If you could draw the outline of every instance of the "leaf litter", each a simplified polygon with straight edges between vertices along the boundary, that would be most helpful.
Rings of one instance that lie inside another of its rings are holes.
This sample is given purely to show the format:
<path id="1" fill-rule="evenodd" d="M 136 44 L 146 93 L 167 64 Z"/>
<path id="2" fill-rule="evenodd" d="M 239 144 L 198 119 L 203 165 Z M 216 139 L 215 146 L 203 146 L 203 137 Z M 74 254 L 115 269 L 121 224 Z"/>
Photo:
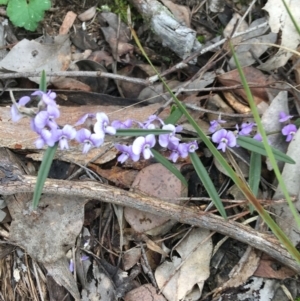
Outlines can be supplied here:
<path id="1" fill-rule="evenodd" d="M 30 195 L 21 200 L 17 195 L 6 200 L 11 221 L 7 231 L 0 234 L 18 247 L 16 252 L 23 248 L 33 261 L 30 269 L 19 262 L 20 268 L 14 269 L 15 278 L 19 284 L 29 275 L 38 283 L 38 274 L 30 274 L 35 262 L 78 300 L 114 300 L 119 297 L 128 300 L 150 299 L 161 300 L 209 300 L 211 292 L 217 292 L 223 298 L 266 300 L 272 296 L 286 298 L 278 288 L 278 279 L 285 279 L 295 274 L 281 266 L 275 272 L 273 267 L 278 264 L 271 257 L 266 260 L 252 249 L 247 251 L 230 239 L 219 263 L 213 267 L 218 251 L 212 256 L 213 243 L 210 232 L 204 229 L 188 228 L 172 220 L 126 207 L 111 207 L 99 201 L 93 202 L 89 209 L 85 208 L 87 200 L 45 194 L 38 213 L 29 212 Z M 288 145 L 281 133 L 282 124 L 278 120 L 280 112 L 299 116 L 299 92 L 292 87 L 298 84 L 297 56 L 288 50 L 297 50 L 299 37 L 280 0 L 267 0 L 264 8 L 255 2 L 256 10 L 260 11 L 260 18 L 247 18 L 247 5 L 237 3 L 234 15 L 226 5 L 219 8 L 207 7 L 208 15 L 218 10 L 220 19 L 204 18 L 201 6 L 194 5 L 193 1 L 157 2 L 132 1 L 133 6 L 147 22 L 137 32 L 149 55 L 155 44 L 163 45 L 153 56 L 155 65 L 166 76 L 171 87 L 208 134 L 209 122 L 221 118 L 227 120 L 227 127 L 252 119 L 235 114 L 249 114 L 249 106 L 231 55 L 228 53 L 226 65 L 218 65 L 211 55 L 219 56 L 218 47 L 211 48 L 202 66 L 200 56 L 190 64 L 179 67 L 172 73 L 167 70 L 195 51 L 206 48 L 220 40 L 213 28 L 223 25 L 225 36 L 230 36 L 239 23 L 237 32 L 252 31 L 233 39 L 237 54 L 251 88 L 271 145 L 297 159 L 299 131 Z M 113 113 L 119 120 L 125 120 L 129 115 L 141 122 L 159 109 L 170 96 L 159 83 L 145 87 L 133 83 L 136 78 L 145 80 L 155 74 L 138 54 L 138 50 L 132 41 L 129 27 L 112 12 L 97 13 L 93 5 L 82 10 L 66 4 L 66 9 L 56 14 L 63 16 L 73 9 L 80 18 L 74 17 L 63 25 L 67 32 L 77 25 L 77 29 L 72 36 L 53 34 L 54 38 L 45 38 L 44 42 L 24 39 L 17 43 L 0 62 L 1 72 L 33 72 L 44 70 L 49 73 L 68 70 L 103 71 L 131 78 L 132 82 L 101 78 L 86 81 L 83 77 L 48 77 L 48 81 L 64 99 L 72 98 L 64 89 L 119 95 L 130 99 L 135 103 L 146 100 L 148 105 L 124 110 L 122 105 L 112 103 L 101 110 Z M 108 147 L 83 157 L 73 144 L 69 153 L 58 153 L 57 160 L 68 163 L 66 173 L 69 177 L 77 163 L 77 176 L 70 176 L 81 181 L 97 179 L 117 186 L 166 199 L 184 206 L 199 206 L 193 197 L 208 197 L 202 185 L 194 178 L 189 160 L 182 161 L 181 170 L 189 180 L 191 194 L 182 193 L 181 183 L 153 160 L 149 162 L 128 162 L 123 166 L 115 166 L 117 153 Z M 1 146 L 23 151 L 36 167 L 43 156 L 33 147 L 34 135 L 22 124 L 11 124 L 8 108 L 1 107 Z M 277 222 L 296 245 L 300 242 L 299 233 L 286 203 L 280 202 L 271 208 Z M 233 186 L 227 181 L 226 186 L 216 163 L 204 146 L 199 153 L 223 199 L 227 199 Z M 277 185 L 268 164 L 268 159 L 264 157 L 260 191 L 263 199 L 281 200 L 282 194 L 278 187 L 274 196 L 269 187 Z M 285 164 L 282 172 L 290 194 L 297 196 L 295 205 L 298 209 L 299 190 L 298 161 L 295 165 Z M 61 105 L 64 112 L 61 122 L 75 122 L 84 112 L 96 111 L 100 108 L 86 105 L 73 107 Z M 179 122 L 183 127 L 182 137 L 195 135 L 183 117 Z M 247 208 L 237 204 L 227 210 L 229 214 L 245 214 Z M 223 266 L 231 251 L 237 257 L 227 271 Z M 249 153 L 235 151 L 234 156 L 242 158 L 245 165 L 249 164 Z M 300 292 L 292 289 L 296 279 L 291 279 L 285 283 L 295 298 Z M 42 296 L 41 289 L 34 290 L 25 285 L 28 294 Z M 287 1 L 299 23 L 295 1 Z M 75 259 L 77 273 L 70 270 L 71 259 Z M 21 88 L 32 87 L 33 83 L 29 81 L 19 84 Z M 45 277 L 38 285 L 46 290 L 47 281 Z M 168 117 L 170 110 L 168 106 L 160 116 Z M 12 295 L 7 286 L 1 286 L 6 295 Z M 39 84 L 38 76 L 31 76 L 30 80 Z M 275 69 L 287 72 L 285 78 L 280 75 Z M 69 250 L 77 250 L 72 256 L 65 256 Z M 169 49 L 167 61 L 162 48 Z M 215 41 L 204 41 L 211 36 L 216 37 Z M 205 211 L 207 202 L 199 202 Z M 221 281 L 211 280 L 214 274 Z M 92 55 L 83 57 L 85 50 Z M 76 282 L 76 277 L 80 278 L 80 287 Z M 247 168 L 242 173 L 247 178 Z M 215 233 L 216 241 L 222 239 Z M 242 18 L 242 12 L 246 12 L 246 18 Z M 277 43 L 280 49 L 271 47 Z M 219 67 L 212 69 L 210 63 Z M 76 55 L 84 59 L 75 60 Z M 83 228 L 84 222 L 90 230 Z M 226 281 L 220 276 L 225 273 Z M 112 67 L 118 61 L 118 68 Z M 18 286 L 16 292 L 21 294 Z"/>

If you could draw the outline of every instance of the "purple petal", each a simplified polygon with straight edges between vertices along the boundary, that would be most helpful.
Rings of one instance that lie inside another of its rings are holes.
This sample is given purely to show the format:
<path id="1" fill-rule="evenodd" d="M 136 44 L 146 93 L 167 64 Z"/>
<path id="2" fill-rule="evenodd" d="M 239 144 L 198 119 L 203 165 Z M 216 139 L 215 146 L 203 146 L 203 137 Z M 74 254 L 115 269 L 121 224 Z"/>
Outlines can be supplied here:
<path id="1" fill-rule="evenodd" d="M 171 159 L 173 163 L 177 163 L 176 162 L 178 159 L 179 155 L 177 151 L 174 151 L 170 154 L 169 159 L 170 161 Z"/>
<path id="2" fill-rule="evenodd" d="M 242 123 L 241 128 L 240 132 L 239 130 L 239 135 L 246 136 L 250 134 L 254 125 L 256 124 L 252 122 L 253 123 Z"/>
<path id="3" fill-rule="evenodd" d="M 70 260 L 69 269 L 72 274 L 74 271 L 74 263 L 72 259 Z"/>
<path id="4" fill-rule="evenodd" d="M 43 148 L 44 144 L 45 146 L 45 141 L 40 137 L 36 139 L 38 140 L 35 141 L 35 145 L 37 149 L 39 149 Z"/>
<path id="5" fill-rule="evenodd" d="M 159 142 L 160 146 L 165 147 L 167 147 L 169 143 L 169 134 L 163 134 L 159 135 Z"/>
<path id="6" fill-rule="evenodd" d="M 188 144 L 186 143 L 182 143 L 178 145 L 178 152 L 180 156 L 180 157 L 185 158 L 188 156 Z"/>
<path id="7" fill-rule="evenodd" d="M 83 146 L 83 152 L 82 150 L 83 154 L 89 153 L 87 152 L 91 149 L 92 145 L 90 141 L 86 141 Z"/>
<path id="8" fill-rule="evenodd" d="M 198 145 L 196 141 L 195 141 L 188 143 L 188 152 L 191 153 L 195 152 L 198 148 Z"/>
<path id="9" fill-rule="evenodd" d="M 46 126 L 48 121 L 49 115 L 47 111 L 43 111 L 39 112 L 35 117 L 34 120 L 34 124 L 37 129 L 42 129 Z"/>
<path id="10" fill-rule="evenodd" d="M 144 159 L 148 160 L 150 157 L 153 157 L 153 155 L 150 148 L 146 147 L 145 147 L 143 151 L 143 155 Z"/>
<path id="11" fill-rule="evenodd" d="M 262 141 L 262 137 L 260 133 L 258 133 L 252 138 L 254 139 L 261 142 Z"/>
<path id="12" fill-rule="evenodd" d="M 236 146 L 237 142 L 236 141 L 236 137 L 232 131 L 228 131 L 226 137 L 228 141 L 227 144 L 228 146 L 232 147 Z"/>
<path id="13" fill-rule="evenodd" d="M 138 155 L 140 155 L 144 147 L 145 141 L 145 137 L 144 137 L 140 136 L 142 137 L 137 137 L 134 141 L 132 146 L 132 150 L 133 154 Z"/>
<path id="14" fill-rule="evenodd" d="M 291 119 L 291 118 L 294 116 L 288 115 L 284 112 L 280 112 L 279 115 L 279 122 L 285 122 Z"/>
<path id="15" fill-rule="evenodd" d="M 104 141 L 103 137 L 102 136 L 95 133 L 90 136 L 90 140 L 96 148 L 97 147 L 98 147 L 102 145 Z"/>
<path id="16" fill-rule="evenodd" d="M 74 139 L 76 136 L 76 130 L 70 125 L 65 125 L 62 130 L 63 135 L 64 135 L 69 139 Z"/>
<path id="17" fill-rule="evenodd" d="M 115 135 L 116 133 L 116 129 L 114 127 L 110 126 L 106 126 L 105 130 L 105 134 L 106 133 L 110 135 Z"/>
<path id="18" fill-rule="evenodd" d="M 151 148 L 155 146 L 156 142 L 155 136 L 154 134 L 150 134 L 146 136 L 145 139 L 145 143 L 149 145 L 150 147 Z"/>
<path id="19" fill-rule="evenodd" d="M 89 130 L 82 128 L 84 129 L 80 129 L 78 132 L 77 130 L 76 139 L 79 143 L 82 143 L 87 139 L 90 137 L 91 133 Z"/>
<path id="20" fill-rule="evenodd" d="M 286 136 L 287 136 L 286 141 L 289 142 L 293 139 L 293 137 L 297 131 L 297 127 L 293 124 L 289 124 L 282 128 L 282 134 Z"/>
<path id="21" fill-rule="evenodd" d="M 61 150 L 68 149 L 69 149 L 68 141 L 65 137 L 61 137 L 63 138 L 59 139 L 59 146 Z"/>
<path id="22" fill-rule="evenodd" d="M 59 118 L 60 114 L 60 112 L 57 106 L 55 105 L 48 105 L 47 108 L 47 112 L 48 112 L 50 117 L 53 118 Z"/>
<path id="23" fill-rule="evenodd" d="M 212 135 L 212 141 L 215 143 L 221 143 L 219 142 L 223 139 L 222 138 L 226 136 L 227 132 L 225 129 L 220 129 L 222 130 L 219 130 Z"/>
<path id="24" fill-rule="evenodd" d="M 117 161 L 121 163 L 122 164 L 129 158 L 129 154 L 125 152 L 123 153 L 118 157 Z"/>
<path id="25" fill-rule="evenodd" d="M 228 145 L 224 142 L 220 142 L 220 143 L 217 148 L 217 149 L 221 149 L 224 153 L 226 150 L 226 146 Z"/>
<path id="26" fill-rule="evenodd" d="M 74 127 L 75 126 L 76 126 L 84 124 L 87 118 L 93 119 L 93 117 L 94 119 L 96 115 L 91 113 L 88 113 L 84 115 L 75 123 Z"/>
<path id="27" fill-rule="evenodd" d="M 32 99 L 28 96 L 23 96 L 25 97 L 21 97 L 18 102 L 18 105 L 23 106 L 24 106 Z"/>

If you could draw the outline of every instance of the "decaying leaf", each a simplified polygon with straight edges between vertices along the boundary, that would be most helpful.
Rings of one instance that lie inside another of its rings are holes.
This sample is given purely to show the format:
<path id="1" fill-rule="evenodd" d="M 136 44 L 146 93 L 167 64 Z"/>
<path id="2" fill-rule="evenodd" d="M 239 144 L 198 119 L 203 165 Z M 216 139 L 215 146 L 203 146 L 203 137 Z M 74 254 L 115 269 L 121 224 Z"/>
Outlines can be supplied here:
<path id="1" fill-rule="evenodd" d="M 36 41 L 24 39 L 17 44 L 0 63 L 0 69 L 8 70 L 18 72 L 34 72 L 43 70 L 46 72 L 65 71 L 69 66 L 71 58 L 70 47 L 70 42 L 68 36 L 58 36 L 54 38 L 52 43 L 40 43 Z M 41 78 L 35 77 L 30 79 L 38 84 Z M 52 78 L 47 78 L 48 83 L 51 82 Z"/>
<path id="2" fill-rule="evenodd" d="M 298 46 L 300 41 L 300 37 L 284 5 L 282 0 L 268 0 L 267 4 L 263 7 L 269 14 L 269 24 L 272 32 L 277 33 L 281 32 L 281 47 L 274 56 L 261 65 L 260 64 L 260 69 L 265 70 L 273 70 L 282 66 L 286 63 L 293 54 L 290 50 L 295 50 Z M 297 24 L 300 24 L 300 15 L 299 4 L 298 0 L 285 0 Z"/>
<path id="3" fill-rule="evenodd" d="M 58 284 L 63 285 L 75 298 L 79 298 L 78 288 L 70 271 L 65 252 L 75 245 L 76 239 L 81 230 L 83 224 L 84 210 L 84 206 L 86 199 L 54 195 L 42 195 L 38 212 L 33 212 L 28 210 L 28 203 L 31 204 L 31 197 L 28 199 L 24 199 L 25 194 L 22 199 L 17 199 L 13 196 L 7 196 L 5 200 L 9 203 L 8 207 L 13 220 L 10 227 L 10 241 L 24 248 L 30 256 L 39 262 L 44 264 L 48 271 Z"/>
<path id="4" fill-rule="evenodd" d="M 250 67 L 244 67 L 243 70 L 248 84 L 255 85 L 255 84 L 260 85 L 269 83 L 267 77 L 259 70 L 253 67 L 249 66 Z M 241 80 L 237 69 L 236 69 L 229 72 L 219 75 L 218 78 L 222 85 L 227 86 L 231 86 L 241 84 Z M 250 88 L 256 105 L 264 101 L 267 102 L 268 100 L 268 96 L 266 88 Z M 246 104 L 248 103 L 247 97 L 244 89 L 236 89 L 232 92 L 243 98 Z"/>
<path id="5" fill-rule="evenodd" d="M 297 164 L 285 164 L 282 173 L 282 178 L 283 178 L 288 192 L 290 196 L 297 196 L 297 200 L 293 203 L 296 208 L 296 210 L 300 211 L 300 197 L 299 193 L 300 173 L 299 147 L 300 145 L 300 132 L 299 129 L 290 143 L 287 150 L 287 155 L 291 157 Z M 299 227 L 296 222 L 287 203 L 278 204 L 273 207 L 273 211 L 275 215 L 276 222 L 279 226 L 290 239 L 294 245 L 298 245 L 300 242 L 300 234 Z M 285 198 L 279 185 L 276 190 L 275 194 L 273 198 L 276 199 Z"/>
<path id="6" fill-rule="evenodd" d="M 127 301 L 142 301 L 140 300 L 147 301 L 164 301 L 166 300 L 162 295 L 158 294 L 157 293 L 155 288 L 150 284 L 145 284 L 127 293 L 124 300 Z"/>
<path id="7" fill-rule="evenodd" d="M 166 261 L 157 268 L 155 272 L 155 277 L 159 287 L 168 301 L 191 300 L 198 300 L 201 296 L 205 280 L 209 277 L 210 271 L 209 269 L 212 250 L 212 242 L 210 237 L 209 239 L 210 232 L 203 229 L 193 229 L 188 235 L 175 249 L 181 257 L 173 256 L 171 262 Z M 190 292 L 194 296 L 190 298 L 189 297 Z"/>
<path id="8" fill-rule="evenodd" d="M 170 198 L 172 203 L 179 204 L 178 198 L 186 194 L 186 190 L 183 186 L 180 180 L 176 177 L 161 164 L 157 163 L 149 166 L 140 171 L 132 185 L 132 188 L 143 192 L 149 195 L 159 197 L 165 197 Z M 147 232 L 153 235 L 157 235 L 162 233 L 166 233 L 174 223 L 171 219 L 151 214 L 127 207 L 126 207 L 124 211 L 125 218 L 127 221 L 136 232 L 141 233 Z"/>

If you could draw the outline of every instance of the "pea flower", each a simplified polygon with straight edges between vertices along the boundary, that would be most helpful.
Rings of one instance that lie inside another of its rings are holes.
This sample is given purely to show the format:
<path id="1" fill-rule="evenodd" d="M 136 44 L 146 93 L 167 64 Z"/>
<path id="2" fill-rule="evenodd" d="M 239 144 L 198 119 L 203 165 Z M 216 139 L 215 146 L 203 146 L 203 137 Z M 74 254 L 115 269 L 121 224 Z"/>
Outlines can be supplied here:
<path id="1" fill-rule="evenodd" d="M 103 135 L 94 133 L 92 133 L 88 130 L 84 128 L 78 131 L 76 135 L 76 139 L 79 143 L 83 143 L 84 144 L 83 149 L 83 153 L 87 153 L 93 146 L 95 147 L 99 147 L 104 141 L 104 133 Z"/>
<path id="2" fill-rule="evenodd" d="M 55 97 L 56 99 L 56 93 L 50 90 L 46 93 L 42 91 L 39 90 L 34 92 L 30 95 L 37 95 L 41 97 L 41 99 L 44 103 L 44 104 L 48 106 L 49 104 L 50 106 L 52 105 L 56 106 Z"/>
<path id="3" fill-rule="evenodd" d="M 43 148 L 44 145 L 49 145 L 47 146 L 53 147 L 54 145 L 57 141 L 57 134 L 55 130 L 55 129 L 50 130 L 46 128 L 39 130 L 39 136 L 37 140 L 35 142 L 36 148 L 40 149 Z"/>
<path id="4" fill-rule="evenodd" d="M 34 124 L 37 129 L 42 129 L 47 126 L 52 129 L 57 129 L 58 126 L 57 125 L 55 121 L 55 119 L 59 117 L 60 116 L 60 112 L 56 105 L 48 105 L 46 111 L 41 111 L 35 116 L 34 120 Z"/>
<path id="5" fill-rule="evenodd" d="M 150 134 L 144 137 L 137 137 L 134 141 L 132 147 L 132 153 L 139 156 L 142 152 L 143 154 L 143 156 L 146 160 L 153 156 L 152 151 L 151 153 L 151 148 L 154 147 L 156 142 L 155 137 L 153 134 Z"/>
<path id="6" fill-rule="evenodd" d="M 187 157 L 189 153 L 195 152 L 196 149 L 198 149 L 198 145 L 196 141 L 191 141 L 193 142 L 185 143 L 179 143 L 176 145 L 172 144 L 167 147 L 172 151 L 172 152 L 169 157 L 169 160 L 172 160 L 174 164 L 178 159 L 180 157 L 185 158 Z"/>
<path id="7" fill-rule="evenodd" d="M 96 116 L 97 121 L 94 126 L 94 132 L 97 134 L 101 134 L 102 132 L 105 136 L 105 133 L 112 135 L 114 135 L 116 134 L 116 130 L 114 127 L 110 126 L 109 125 L 109 119 L 107 115 L 105 113 L 101 112 L 102 113 L 97 113 Z"/>
<path id="8" fill-rule="evenodd" d="M 65 125 L 62 129 L 59 129 L 56 131 L 57 139 L 58 142 L 61 150 L 65 149 L 69 149 L 68 140 L 71 140 L 75 138 L 76 136 L 76 131 L 73 127 L 69 125 Z"/>
<path id="9" fill-rule="evenodd" d="M 236 143 L 236 138 L 233 132 L 232 131 L 228 131 L 224 129 L 221 129 L 213 134 L 212 137 L 212 141 L 215 143 L 219 143 L 217 149 L 221 149 L 224 153 L 226 151 L 226 147 L 232 147 L 236 146 L 237 142 Z"/>
<path id="10" fill-rule="evenodd" d="M 180 139 L 175 136 L 176 131 L 176 127 L 174 125 L 170 124 L 166 125 L 165 125 L 161 128 L 164 130 L 169 130 L 172 132 L 165 134 L 163 134 L 159 135 L 159 143 L 162 147 L 166 147 L 170 144 L 174 144 L 174 145 L 178 144 L 178 143 Z"/>
<path id="11" fill-rule="evenodd" d="M 25 108 L 26 104 L 32 99 L 28 96 L 24 96 L 20 98 L 17 104 L 13 104 L 11 107 L 11 111 L 12 121 L 15 122 L 19 121 L 23 116 L 24 115 L 19 112 L 19 108 Z"/>
<path id="12" fill-rule="evenodd" d="M 84 124 L 85 122 L 89 117 L 89 119 L 93 119 L 97 116 L 96 115 L 92 113 L 88 113 L 86 114 L 85 114 L 76 122 L 74 126 L 76 126 Z"/>
<path id="13" fill-rule="evenodd" d="M 208 130 L 209 130 L 209 132 L 213 133 L 219 128 L 222 123 L 226 123 L 226 121 L 219 119 L 218 120 L 214 120 L 210 121 L 210 126 Z"/>
<path id="14" fill-rule="evenodd" d="M 130 158 L 135 162 L 139 160 L 140 159 L 140 155 L 135 155 L 132 151 L 132 145 L 129 146 L 120 144 L 116 144 L 115 147 L 118 150 L 123 153 L 117 158 L 118 162 L 123 163 L 128 159 Z"/>
<path id="15" fill-rule="evenodd" d="M 297 131 L 297 127 L 293 124 L 291 124 L 284 126 L 282 129 L 282 134 L 285 136 L 287 136 L 286 141 L 289 142 L 293 139 L 293 137 Z"/>
<path id="16" fill-rule="evenodd" d="M 160 118 L 156 115 L 150 115 L 147 120 L 146 120 L 142 126 L 143 128 L 147 129 L 151 123 L 152 124 L 154 121 L 158 120 L 162 126 L 163 124 L 164 126 L 164 123 L 161 118 Z"/>
<path id="17" fill-rule="evenodd" d="M 237 130 L 239 131 L 239 135 L 242 136 L 248 136 L 251 132 L 254 125 L 255 127 L 255 123 L 251 122 L 246 122 L 241 124 L 241 128 L 240 130 L 238 125 L 236 125 Z"/>
<path id="18" fill-rule="evenodd" d="M 129 119 L 127 120 L 123 122 L 122 122 L 118 120 L 113 121 L 110 125 L 116 129 L 127 129 L 131 127 L 133 122 L 133 121 Z"/>
<path id="19" fill-rule="evenodd" d="M 288 121 L 289 120 L 293 117 L 292 115 L 288 115 L 284 112 L 280 112 L 279 115 L 279 122 L 283 123 L 284 122 Z"/>
<path id="20" fill-rule="evenodd" d="M 254 139 L 258 141 L 262 142 L 262 137 L 260 133 L 256 133 L 258 134 L 254 135 L 253 139 Z"/>

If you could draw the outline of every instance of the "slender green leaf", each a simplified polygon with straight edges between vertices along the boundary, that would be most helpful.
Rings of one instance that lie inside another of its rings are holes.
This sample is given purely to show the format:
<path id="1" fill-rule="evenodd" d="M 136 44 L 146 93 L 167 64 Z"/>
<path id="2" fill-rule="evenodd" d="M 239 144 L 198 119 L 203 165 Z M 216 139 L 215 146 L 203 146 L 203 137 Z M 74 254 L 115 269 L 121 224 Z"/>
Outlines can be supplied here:
<path id="1" fill-rule="evenodd" d="M 178 169 L 176 168 L 174 164 L 173 164 L 169 161 L 163 156 L 160 153 L 153 149 L 151 149 L 152 154 L 153 154 L 155 159 L 171 172 L 187 187 L 188 185 L 186 180 Z"/>
<path id="2" fill-rule="evenodd" d="M 44 185 L 45 182 L 49 173 L 50 168 L 58 146 L 58 142 L 52 147 L 48 147 L 45 152 L 43 158 L 38 174 L 35 188 L 33 198 L 33 209 L 34 211 L 37 207 L 39 203 L 42 192 Z"/>
<path id="3" fill-rule="evenodd" d="M 183 114 L 181 110 L 177 107 L 176 106 L 175 110 L 173 110 L 171 114 L 166 118 L 164 122 L 166 123 L 164 124 L 171 124 L 175 125 L 182 116 Z"/>
<path id="4" fill-rule="evenodd" d="M 285 8 L 286 9 L 293 24 L 299 35 L 300 35 L 300 28 L 296 20 L 291 12 L 291 11 L 288 5 L 287 5 L 285 0 L 282 0 L 283 4 L 284 4 Z"/>
<path id="5" fill-rule="evenodd" d="M 171 133 L 171 131 L 170 130 L 152 129 L 119 129 L 116 131 L 116 135 L 119 136 L 145 136 L 150 134 L 154 134 L 155 135 Z"/>
<path id="6" fill-rule="evenodd" d="M 39 90 L 45 92 L 46 92 L 47 88 L 46 75 L 45 69 L 44 71 L 43 69 L 41 76 L 39 87 Z"/>
<path id="7" fill-rule="evenodd" d="M 189 156 L 194 167 L 201 181 L 207 192 L 211 198 L 215 206 L 216 207 L 223 218 L 227 219 L 227 215 L 225 209 L 216 189 L 213 183 L 201 161 L 198 156 L 194 151 L 193 153 L 189 153 Z"/>
<path id="8" fill-rule="evenodd" d="M 285 234 L 282 230 L 274 221 L 268 213 L 264 209 L 255 197 L 249 187 L 247 183 L 240 179 L 227 162 L 212 143 L 206 136 L 197 123 L 188 112 L 182 104 L 172 92 L 171 90 L 155 68 L 147 55 L 144 50 L 134 30 L 131 28 L 132 35 L 139 48 L 144 56 L 158 76 L 167 90 L 172 96 L 173 99 L 177 106 L 181 109 L 183 113 L 194 128 L 204 143 L 209 149 L 213 155 L 225 169 L 230 177 L 245 196 L 253 205 L 257 211 L 263 219 L 271 229 L 274 234 L 285 247 L 294 258 L 298 262 L 300 262 L 300 254 L 290 240 Z M 231 45 L 232 52 L 235 53 L 233 48 Z M 265 135 L 265 142 L 267 144 L 267 139 Z M 249 92 L 250 90 L 248 85 Z"/>
<path id="9" fill-rule="evenodd" d="M 259 196 L 258 195 L 259 185 L 261 177 L 261 167 L 262 161 L 261 154 L 255 153 L 257 152 L 253 152 L 252 151 L 250 160 L 249 179 L 249 185 L 255 197 Z M 252 204 L 249 204 L 249 209 L 252 214 L 254 210 L 254 208 Z"/>
<path id="10" fill-rule="evenodd" d="M 237 139 L 237 143 L 242 147 L 256 153 L 266 156 L 268 156 L 265 148 L 263 143 L 252 138 L 243 136 L 239 136 Z M 288 156 L 284 153 L 276 149 L 272 148 L 271 148 L 273 153 L 276 160 L 281 161 L 287 163 L 294 164 L 296 163 L 292 158 Z"/>

